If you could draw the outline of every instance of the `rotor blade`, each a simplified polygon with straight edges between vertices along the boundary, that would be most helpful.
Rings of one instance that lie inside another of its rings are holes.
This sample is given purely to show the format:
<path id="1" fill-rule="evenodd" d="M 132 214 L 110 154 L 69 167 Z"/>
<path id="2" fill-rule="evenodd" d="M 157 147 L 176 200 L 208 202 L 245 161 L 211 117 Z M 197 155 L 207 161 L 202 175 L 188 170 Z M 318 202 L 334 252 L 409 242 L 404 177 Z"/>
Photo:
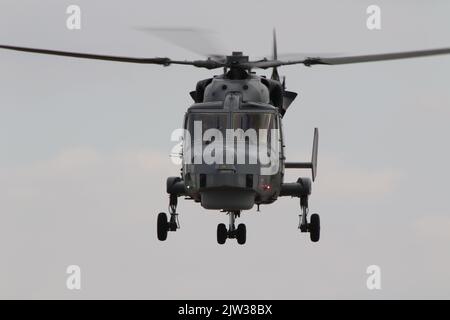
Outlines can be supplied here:
<path id="1" fill-rule="evenodd" d="M 302 52 L 294 53 L 296 52 L 279 53 L 278 56 L 278 60 L 285 61 L 300 60 L 305 59 L 311 57 L 319 57 L 324 58 L 333 57 L 339 57 L 345 55 L 341 52 L 328 52 L 323 51 L 319 52 Z"/>
<path id="2" fill-rule="evenodd" d="M 355 63 L 370 62 L 390 60 L 402 59 L 437 55 L 450 54 L 450 48 L 441 48 L 439 49 L 425 50 L 404 52 L 380 54 L 342 57 L 312 57 L 301 59 L 285 60 L 287 61 L 279 60 L 267 60 L 267 59 L 245 63 L 241 64 L 245 68 L 257 68 L 264 69 L 286 65 L 303 64 L 307 66 L 316 65 L 335 65 Z"/>
<path id="3" fill-rule="evenodd" d="M 308 59 L 303 59 L 299 60 L 286 61 L 272 60 L 267 60 L 253 61 L 242 63 L 239 65 L 246 69 L 258 68 L 263 69 L 272 68 L 287 65 L 298 64 L 302 64 Z"/>
<path id="4" fill-rule="evenodd" d="M 410 58 L 429 56 L 435 55 L 448 54 L 450 53 L 450 48 L 439 48 L 441 49 L 424 50 L 404 52 L 390 53 L 383 54 L 365 55 L 358 56 L 338 57 L 320 58 L 322 57 L 314 58 L 309 58 L 305 59 L 304 64 L 308 66 L 313 65 L 319 64 L 326 65 L 335 65 L 355 63 L 369 62 L 391 60 Z"/>
<path id="5" fill-rule="evenodd" d="M 225 62 L 226 56 L 220 48 L 213 36 L 213 32 L 206 29 L 190 28 L 145 27 L 137 29 L 151 34 L 165 41 L 189 51 L 219 62 Z"/>
<path id="6" fill-rule="evenodd" d="M 328 52 L 322 51 L 324 52 L 295 52 L 281 53 L 277 53 L 277 59 L 268 58 L 268 57 L 273 55 L 269 54 L 264 56 L 258 56 L 254 58 L 254 61 L 265 61 L 269 60 L 288 61 L 297 61 L 304 60 L 308 58 L 314 57 L 329 58 L 327 57 L 333 58 L 343 56 L 343 52 Z"/>
<path id="7" fill-rule="evenodd" d="M 155 64 L 159 65 L 168 66 L 172 64 L 189 65 L 210 69 L 218 68 L 224 66 L 216 61 L 208 60 L 184 61 L 172 60 L 166 57 L 145 58 L 131 57 L 116 56 L 93 54 L 72 52 L 41 49 L 25 47 L 12 46 L 4 45 L 0 45 L 0 48 L 10 50 L 32 53 L 78 58 L 99 60 L 119 62 L 135 63 L 140 64 Z"/>

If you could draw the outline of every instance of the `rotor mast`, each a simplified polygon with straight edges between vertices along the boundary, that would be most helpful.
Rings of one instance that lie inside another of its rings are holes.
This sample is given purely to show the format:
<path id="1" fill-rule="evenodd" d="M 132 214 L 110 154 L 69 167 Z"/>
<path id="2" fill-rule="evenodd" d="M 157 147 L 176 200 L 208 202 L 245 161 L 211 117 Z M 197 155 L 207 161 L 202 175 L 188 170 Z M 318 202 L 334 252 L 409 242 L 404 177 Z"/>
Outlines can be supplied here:
<path id="1" fill-rule="evenodd" d="M 248 75 L 248 71 L 250 71 L 250 68 L 245 68 L 242 66 L 249 62 L 249 56 L 244 55 L 242 51 L 233 51 L 231 55 L 226 56 L 226 66 L 224 69 L 226 76 L 230 79 L 234 80 L 241 79 L 245 79 Z"/>

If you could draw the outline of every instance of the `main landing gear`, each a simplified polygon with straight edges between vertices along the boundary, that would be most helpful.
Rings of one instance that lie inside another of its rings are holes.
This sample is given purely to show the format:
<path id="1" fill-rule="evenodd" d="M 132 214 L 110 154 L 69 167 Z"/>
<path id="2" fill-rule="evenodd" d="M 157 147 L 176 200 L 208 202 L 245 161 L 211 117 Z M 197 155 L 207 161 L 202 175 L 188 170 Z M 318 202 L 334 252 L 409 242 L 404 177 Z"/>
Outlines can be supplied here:
<path id="1" fill-rule="evenodd" d="M 224 223 L 219 224 L 217 228 L 217 240 L 218 244 L 225 244 L 227 238 L 231 239 L 236 237 L 238 244 L 243 245 L 246 241 L 246 228 L 245 224 L 239 224 L 237 228 L 235 226 L 235 219 L 240 216 L 240 211 L 232 211 L 228 212 L 229 218 L 229 228 L 227 229 Z"/>
<path id="2" fill-rule="evenodd" d="M 299 228 L 301 232 L 307 232 L 310 234 L 310 238 L 312 242 L 318 242 L 320 238 L 320 218 L 318 214 L 312 214 L 308 222 L 308 215 L 309 211 L 308 204 L 308 200 L 311 193 L 311 180 L 307 178 L 300 178 L 294 183 L 283 183 L 280 192 L 280 196 L 285 196 L 298 197 L 300 200 L 300 204 L 301 214 L 299 215 L 300 219 L 298 228 Z"/>
<path id="3" fill-rule="evenodd" d="M 317 214 L 312 214 L 310 218 L 310 222 L 308 224 L 308 214 L 309 210 L 308 205 L 308 196 L 301 196 L 300 199 L 300 205 L 302 213 L 299 215 L 300 219 L 299 228 L 301 232 L 309 232 L 310 236 L 310 240 L 313 242 L 318 242 L 320 238 L 320 216 Z"/>
<path id="4" fill-rule="evenodd" d="M 178 220 L 178 213 L 176 213 L 177 201 L 177 195 L 173 194 L 170 194 L 169 212 L 170 216 L 169 221 L 166 213 L 162 212 L 158 214 L 157 223 L 157 236 L 159 241 L 166 241 L 167 237 L 169 231 L 175 231 L 181 227 Z"/>

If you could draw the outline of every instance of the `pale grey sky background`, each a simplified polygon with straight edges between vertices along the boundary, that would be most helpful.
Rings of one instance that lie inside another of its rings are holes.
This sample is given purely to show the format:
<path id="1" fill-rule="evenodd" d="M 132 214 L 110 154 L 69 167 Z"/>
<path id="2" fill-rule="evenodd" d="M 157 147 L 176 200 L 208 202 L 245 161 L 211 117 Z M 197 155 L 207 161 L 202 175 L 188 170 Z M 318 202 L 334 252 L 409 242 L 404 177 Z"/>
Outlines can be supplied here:
<path id="1" fill-rule="evenodd" d="M 448 196 L 450 176 L 448 138 L 450 134 L 450 56 L 342 66 L 284 67 L 288 88 L 301 94 L 288 112 L 284 124 L 289 160 L 309 160 L 314 126 L 320 127 L 319 168 L 311 199 L 311 210 L 322 215 L 322 240 L 316 245 L 297 230 L 299 207 L 297 199 L 282 198 L 276 204 L 245 213 L 240 220 L 248 225 L 247 244 L 243 247 L 232 241 L 221 247 L 215 241 L 216 224 L 227 221 L 226 215 L 202 209 L 199 205 L 181 199 L 179 207 L 182 229 L 161 243 L 156 240 L 156 213 L 167 210 L 165 179 L 180 170 L 170 162 L 170 132 L 181 125 L 183 114 L 192 101 L 188 95 L 197 81 L 215 73 L 177 65 L 169 68 L 82 60 L 0 51 L 0 298 L 183 298 L 290 299 L 313 298 L 450 298 L 450 207 Z M 200 58 L 193 54 L 136 30 L 136 26 L 188 26 L 215 30 L 224 48 L 260 56 L 270 52 L 272 27 L 277 27 L 280 52 L 339 52 L 345 54 L 376 53 L 450 46 L 450 1 L 167 1 L 36 1 L 0 0 L 0 43 L 96 53 L 138 56 L 168 56 L 174 58 Z M 66 7 L 72 3 L 82 6 L 82 31 L 66 30 Z M 67 265 L 76 264 L 82 268 L 82 291 L 68 291 L 65 286 Z M 382 9 L 382 31 L 369 31 L 366 27 L 366 7 L 377 3 Z M 366 267 L 373 264 L 382 267 L 382 291 L 369 291 L 366 287 Z M 286 180 L 293 180 L 306 172 L 292 171 Z"/>

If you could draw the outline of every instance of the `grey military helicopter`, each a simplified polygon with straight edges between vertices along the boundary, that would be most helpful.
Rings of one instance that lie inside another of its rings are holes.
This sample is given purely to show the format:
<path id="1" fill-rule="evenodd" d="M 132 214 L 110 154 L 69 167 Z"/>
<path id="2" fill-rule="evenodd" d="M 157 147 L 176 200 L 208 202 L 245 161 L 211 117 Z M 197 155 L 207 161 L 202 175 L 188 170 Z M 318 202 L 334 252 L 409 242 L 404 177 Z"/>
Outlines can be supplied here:
<path id="1" fill-rule="evenodd" d="M 222 223 L 217 226 L 217 243 L 224 244 L 228 238 L 236 238 L 239 245 L 246 242 L 246 224 L 235 225 L 235 220 L 245 210 L 275 202 L 279 197 L 288 196 L 298 198 L 300 206 L 300 219 L 298 228 L 303 232 L 309 232 L 312 243 L 320 240 L 320 218 L 318 214 L 313 214 L 309 217 L 309 197 L 311 193 L 311 178 L 301 177 L 295 182 L 284 182 L 284 169 L 311 169 L 313 182 L 317 175 L 318 129 L 314 130 L 312 157 L 310 162 L 287 162 L 284 155 L 282 121 L 288 109 L 297 96 L 297 93 L 286 90 L 285 78 L 280 77 L 277 67 L 301 64 L 308 67 L 315 65 L 337 65 L 449 54 L 450 48 L 355 56 L 318 57 L 314 56 L 296 59 L 278 59 L 276 39 L 274 31 L 272 57 L 250 61 L 249 57 L 240 52 L 234 52 L 230 55 L 209 55 L 204 60 L 175 60 L 165 57 L 145 58 L 102 55 L 1 45 L 0 48 L 25 52 L 69 57 L 141 64 L 153 64 L 165 66 L 176 65 L 187 65 L 199 68 L 224 70 L 221 74 L 198 82 L 194 91 L 189 93 L 194 102 L 185 112 L 181 175 L 167 178 L 167 192 L 169 196 L 169 216 L 163 212 L 159 213 L 157 219 L 157 238 L 162 241 L 166 240 L 169 231 L 176 231 L 179 227 L 177 208 L 178 198 L 183 197 L 199 202 L 203 208 L 225 212 L 230 216 L 228 228 Z M 210 163 L 192 160 L 217 141 L 217 136 L 205 138 L 205 134 L 210 128 L 222 133 L 228 130 L 240 130 L 240 136 L 232 136 L 232 144 L 214 148 L 215 159 L 223 159 L 226 155 L 228 162 L 217 161 Z M 251 137 L 246 135 L 248 129 L 254 129 L 258 136 L 262 129 L 273 133 L 257 137 L 257 141 L 271 146 L 262 149 L 275 159 L 276 164 L 268 172 L 265 164 L 259 161 L 249 161 L 255 157 L 250 151 Z M 199 121 L 201 137 L 193 142 L 199 142 L 199 149 L 186 137 L 195 135 L 196 125 Z M 256 74 L 253 69 L 272 69 L 271 78 Z M 239 148 L 247 161 L 236 161 L 239 157 Z M 233 154 L 228 160 L 228 152 Z"/>

